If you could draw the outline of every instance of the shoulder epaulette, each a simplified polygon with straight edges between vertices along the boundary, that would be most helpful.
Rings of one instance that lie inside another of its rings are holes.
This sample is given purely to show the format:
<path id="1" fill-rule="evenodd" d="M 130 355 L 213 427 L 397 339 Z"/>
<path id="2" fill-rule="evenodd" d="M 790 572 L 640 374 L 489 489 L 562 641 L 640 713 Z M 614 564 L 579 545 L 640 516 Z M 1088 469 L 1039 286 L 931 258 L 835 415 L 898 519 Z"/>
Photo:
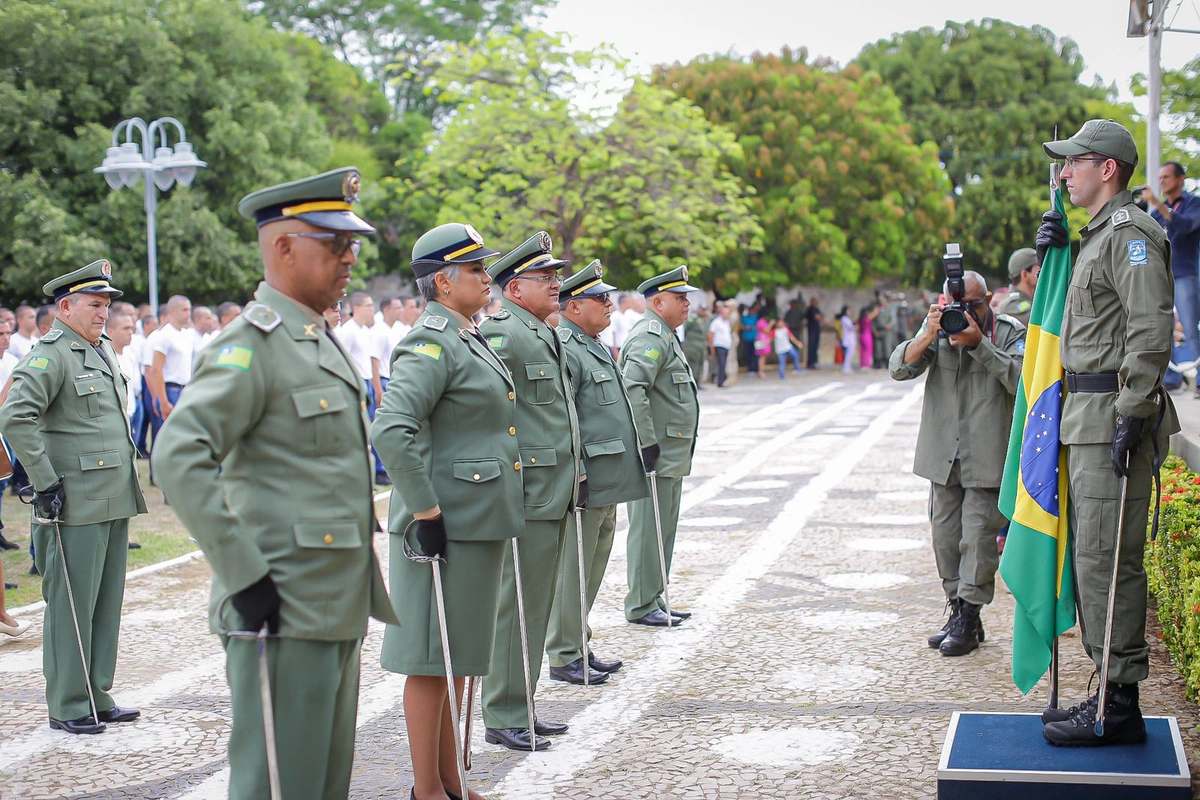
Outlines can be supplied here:
<path id="1" fill-rule="evenodd" d="M 1022 329 L 1026 327 L 1019 319 L 1006 314 L 997 314 L 997 320 L 1005 322 L 1013 326 L 1014 327 Z"/>
<path id="2" fill-rule="evenodd" d="M 49 331 L 36 342 L 34 346 L 44 343 L 49 344 L 54 342 L 62 336 L 63 331 L 58 328 L 54 328 Z"/>
<path id="3" fill-rule="evenodd" d="M 246 318 L 248 322 L 265 333 L 269 333 L 278 327 L 282 323 L 282 318 L 275 310 L 260 302 L 251 302 L 243 311 L 242 316 Z"/>
<path id="4" fill-rule="evenodd" d="M 449 320 L 447 317 L 441 316 L 429 316 L 424 319 L 422 323 L 424 327 L 439 331 L 444 331 L 448 324 Z"/>
<path id="5" fill-rule="evenodd" d="M 1113 213 L 1112 220 L 1113 227 L 1116 228 L 1133 223 L 1132 216 L 1127 208 L 1120 208 Z"/>
<path id="6" fill-rule="evenodd" d="M 510 312 L 506 309 L 502 308 L 490 317 L 491 319 L 500 320 L 506 319 L 510 316 Z"/>
<path id="7" fill-rule="evenodd" d="M 570 340 L 572 335 L 569 329 L 559 327 L 556 329 L 559 340 L 564 344 Z"/>
<path id="8" fill-rule="evenodd" d="M 662 335 L 662 327 L 660 323 L 656 320 L 650 320 L 647 326 L 651 333 L 658 335 Z"/>

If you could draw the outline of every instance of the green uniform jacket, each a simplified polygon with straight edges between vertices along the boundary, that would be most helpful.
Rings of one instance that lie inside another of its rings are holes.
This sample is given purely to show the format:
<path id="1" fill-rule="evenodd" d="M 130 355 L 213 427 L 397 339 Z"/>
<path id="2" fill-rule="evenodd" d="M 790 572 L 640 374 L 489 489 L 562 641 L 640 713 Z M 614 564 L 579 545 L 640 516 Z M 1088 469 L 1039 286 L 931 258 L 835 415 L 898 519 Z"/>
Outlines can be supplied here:
<path id="1" fill-rule="evenodd" d="M 348 357 L 325 331 L 324 322 L 264 282 L 245 311 L 200 353 L 192 379 L 162 429 L 152 452 L 156 476 L 175 511 L 203 550 L 214 573 L 210 613 L 214 631 L 242 624 L 230 604 L 219 621 L 215 615 L 220 601 L 270 574 L 282 599 L 279 633 L 282 637 L 327 641 L 358 639 L 366 634 L 368 616 L 399 625 L 386 591 L 371 539 L 376 528 L 364 385 Z"/>
<path id="2" fill-rule="evenodd" d="M 698 316 L 690 318 L 685 324 L 683 347 L 687 358 L 702 364 L 704 356 L 708 353 L 708 327 L 705 321 Z"/>
<path id="3" fill-rule="evenodd" d="M 564 319 L 557 330 L 573 380 L 573 398 L 578 412 L 585 471 L 588 479 L 589 506 L 593 508 L 648 497 L 649 486 L 641 459 L 632 409 L 621 378 L 609 350 L 596 339 L 589 336 L 571 320 Z"/>
<path id="4" fill-rule="evenodd" d="M 0 415 L 0 429 L 38 491 L 44 490 L 63 476 L 66 497 L 61 520 L 63 525 L 82 525 L 131 517 L 147 510 L 137 477 L 134 446 L 125 409 L 127 386 L 107 336 L 101 339 L 104 358 L 84 338 L 60 321 L 55 321 L 50 331 L 36 343 L 13 371 L 13 383 Z"/>
<path id="5" fill-rule="evenodd" d="M 1134 206 L 1128 190 L 1109 200 L 1081 232 L 1082 241 L 1068 290 L 1060 353 L 1065 371 L 1077 373 L 1117 372 L 1122 387 L 1120 393 L 1068 393 L 1064 402 L 1061 436 L 1065 444 L 1109 443 L 1114 438 L 1116 414 L 1144 419 L 1158 413 L 1159 391 L 1172 348 L 1174 287 L 1170 265 L 1170 248 L 1165 232 L 1149 215 Z M 1169 434 L 1180 430 L 1169 398 L 1161 400 L 1167 404 L 1163 433 Z"/>
<path id="6" fill-rule="evenodd" d="M 961 459 L 961 485 L 968 488 L 996 488 L 1000 486 L 1007 452 L 1015 399 L 1022 368 L 1025 342 L 1023 325 L 1010 317 L 996 315 L 994 338 L 986 334 L 980 344 L 972 350 L 951 345 L 947 339 L 939 337 L 913 364 L 904 364 L 904 352 L 910 340 L 905 340 L 890 354 L 889 369 L 894 380 L 911 380 L 928 370 L 913 470 L 918 475 L 940 485 L 946 485 L 955 459 Z"/>
<path id="7" fill-rule="evenodd" d="M 413 512 L 441 506 L 448 539 L 470 541 L 508 539 L 521 534 L 524 524 L 520 455 L 514 387 L 507 368 L 487 346 L 466 331 L 448 309 L 437 303 L 430 303 L 409 334 L 397 345 L 391 357 L 392 377 L 371 429 L 374 445 L 395 484 L 387 523 L 391 534 L 403 534 Z"/>
<path id="8" fill-rule="evenodd" d="M 568 392 L 569 380 L 565 358 L 554 330 L 517 304 L 505 298 L 501 310 L 483 322 L 479 328 L 495 353 L 500 356 L 513 377 L 517 399 L 516 424 L 524 484 L 524 518 L 531 520 L 559 520 L 566 514 L 575 495 L 577 481 L 580 474 L 578 420 Z"/>
<path id="9" fill-rule="evenodd" d="M 1032 305 L 1032 301 L 1016 289 L 1011 289 L 1000 306 L 998 313 L 1009 316 L 1018 320 L 1024 325 L 1028 327 Z"/>
<path id="10" fill-rule="evenodd" d="M 684 477 L 690 474 L 698 429 L 699 409 L 695 380 L 673 331 L 661 317 L 649 310 L 630 332 L 620 353 L 620 367 L 632 408 L 639 441 L 644 448 L 658 443 L 661 452 L 656 467 L 658 474 L 664 477 Z"/>

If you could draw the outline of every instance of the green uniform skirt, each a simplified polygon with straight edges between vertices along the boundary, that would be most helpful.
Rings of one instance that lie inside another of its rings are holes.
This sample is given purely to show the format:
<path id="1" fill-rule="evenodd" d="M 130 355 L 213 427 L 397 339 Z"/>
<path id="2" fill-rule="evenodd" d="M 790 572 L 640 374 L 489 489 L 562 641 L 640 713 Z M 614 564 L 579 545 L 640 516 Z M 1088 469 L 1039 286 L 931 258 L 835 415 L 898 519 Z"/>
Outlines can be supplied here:
<path id="1" fill-rule="evenodd" d="M 455 676 L 482 676 L 490 673 L 503 559 L 509 539 L 490 541 L 448 542 L 445 562 L 440 564 L 453 668 Z M 445 672 L 437 611 L 435 605 L 431 564 L 413 562 L 405 557 L 399 537 L 394 537 L 390 549 L 390 590 L 392 601 L 402 622 L 402 627 L 387 625 L 380 661 L 383 669 L 407 675 L 442 676 Z"/>

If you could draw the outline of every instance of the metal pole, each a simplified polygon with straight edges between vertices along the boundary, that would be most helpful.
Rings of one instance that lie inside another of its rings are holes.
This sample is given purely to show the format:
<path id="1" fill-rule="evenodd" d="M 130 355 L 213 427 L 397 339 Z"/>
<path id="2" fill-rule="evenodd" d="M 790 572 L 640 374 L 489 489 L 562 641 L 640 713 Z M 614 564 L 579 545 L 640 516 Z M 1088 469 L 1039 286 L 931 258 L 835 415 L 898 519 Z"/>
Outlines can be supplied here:
<path id="1" fill-rule="evenodd" d="M 657 471 L 649 472 L 652 503 L 656 533 L 664 606 L 667 619 L 667 628 L 675 625 L 671 612 L 668 588 L 668 571 L 665 559 L 665 552 L 663 535 L 662 531 L 661 514 L 657 483 Z"/>
<path id="2" fill-rule="evenodd" d="M 1161 50 L 1165 11 L 1168 3 L 1161 0 L 1153 0 L 1151 18 L 1148 40 L 1149 50 L 1148 110 L 1147 121 L 1146 178 L 1153 192 L 1157 195 L 1159 191 L 1159 171 L 1161 164 L 1161 145 L 1160 116 L 1162 87 L 1161 74 Z"/>
<path id="3" fill-rule="evenodd" d="M 268 625 L 265 621 L 255 638 L 259 665 L 260 699 L 262 711 L 270 793 L 272 800 L 283 800 L 277 749 L 277 742 L 273 716 L 273 704 L 270 683 L 269 661 L 267 649 Z"/>
<path id="4" fill-rule="evenodd" d="M 585 687 L 590 686 L 590 655 L 588 637 L 588 612 L 586 596 L 586 578 L 584 558 L 583 519 L 583 510 L 577 506 L 575 510 L 575 517 L 577 528 L 578 573 L 580 591 L 582 642 L 583 672 Z"/>
<path id="5" fill-rule="evenodd" d="M 1049 682 L 1049 691 L 1048 708 L 1057 709 L 1059 700 L 1059 654 L 1058 649 L 1059 641 L 1056 635 L 1051 644 L 1051 660 Z"/>
<path id="6" fill-rule="evenodd" d="M 476 677 L 472 675 L 468 678 L 467 687 L 466 710 L 463 737 L 463 763 L 465 771 L 470 771 L 471 767 L 471 738 L 474 702 L 476 682 Z"/>
<path id="7" fill-rule="evenodd" d="M 145 208 L 147 220 L 147 247 L 149 291 L 149 301 L 153 313 L 157 315 L 159 304 L 157 269 L 156 212 L 156 188 L 152 172 L 148 171 L 144 176 L 145 188 Z"/>
<path id="8" fill-rule="evenodd" d="M 1116 536 L 1114 546 L 1113 563 L 1108 595 L 1105 633 L 1099 681 L 1097 714 L 1094 732 L 1099 737 L 1103 737 L 1107 686 L 1110 667 L 1112 638 L 1115 610 L 1116 594 L 1128 488 L 1130 458 L 1127 453 L 1125 463 L 1127 475 L 1121 478 L 1121 485 Z"/>
<path id="9" fill-rule="evenodd" d="M 536 752 L 536 722 L 533 701 L 533 695 L 532 682 L 529 659 L 529 648 L 520 559 L 518 537 L 513 537 L 511 541 L 514 569 L 515 587 L 522 655 L 522 662 L 526 694 L 528 724 L 531 752 Z"/>

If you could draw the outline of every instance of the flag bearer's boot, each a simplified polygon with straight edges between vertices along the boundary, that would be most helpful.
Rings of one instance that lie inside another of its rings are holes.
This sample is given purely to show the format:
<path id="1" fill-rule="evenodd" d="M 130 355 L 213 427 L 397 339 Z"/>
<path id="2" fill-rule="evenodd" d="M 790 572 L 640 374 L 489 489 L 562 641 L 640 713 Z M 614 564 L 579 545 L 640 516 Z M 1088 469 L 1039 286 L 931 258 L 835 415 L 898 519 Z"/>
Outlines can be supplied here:
<path id="1" fill-rule="evenodd" d="M 1044 726 L 1053 722 L 1060 722 L 1068 720 L 1081 713 L 1090 713 L 1094 716 L 1098 700 L 1098 689 L 1086 699 L 1068 708 L 1046 708 L 1040 716 Z M 1096 677 L 1097 673 L 1093 672 L 1092 677 L 1089 681 L 1089 690 L 1092 682 Z"/>
<path id="2" fill-rule="evenodd" d="M 1043 731 L 1044 738 L 1052 745 L 1064 747 L 1091 747 L 1127 743 L 1140 743 L 1146 741 L 1146 728 L 1139 706 L 1138 683 L 1122 684 L 1108 682 L 1106 693 L 1106 712 L 1104 720 L 1103 735 L 1098 735 L 1095 730 L 1098 702 L 1085 703 L 1080 712 L 1065 720 L 1045 724 Z"/>
<path id="3" fill-rule="evenodd" d="M 962 656 L 978 649 L 981 639 L 980 606 L 960 600 L 959 615 L 957 620 L 952 620 L 946 636 L 938 648 L 940 653 L 944 656 Z"/>
<path id="4" fill-rule="evenodd" d="M 930 648 L 937 649 L 946 637 L 948 632 L 954 621 L 959 615 L 960 601 L 956 598 L 947 600 L 946 606 L 950 613 L 949 617 L 940 630 L 929 636 L 927 641 Z"/>

